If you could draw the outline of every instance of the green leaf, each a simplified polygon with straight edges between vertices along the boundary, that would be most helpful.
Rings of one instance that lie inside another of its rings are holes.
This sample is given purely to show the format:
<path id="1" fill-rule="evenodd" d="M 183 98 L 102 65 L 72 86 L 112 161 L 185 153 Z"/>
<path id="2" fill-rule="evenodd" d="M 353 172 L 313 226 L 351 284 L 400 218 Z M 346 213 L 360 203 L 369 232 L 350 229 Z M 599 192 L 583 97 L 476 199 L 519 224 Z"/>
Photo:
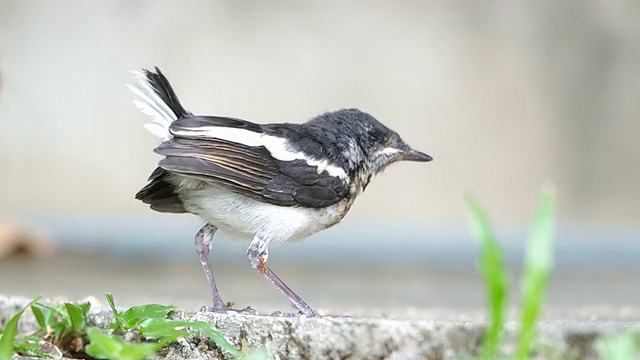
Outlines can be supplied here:
<path id="1" fill-rule="evenodd" d="M 124 326 L 124 330 L 129 330 L 139 325 L 143 321 L 150 319 L 166 319 L 170 313 L 176 307 L 156 304 L 149 304 L 145 305 L 135 306 L 119 314 Z"/>
<path id="2" fill-rule="evenodd" d="M 492 358 L 496 355 L 502 336 L 508 289 L 508 274 L 503 257 L 503 252 L 497 242 L 492 230 L 490 222 L 486 212 L 478 200 L 472 196 L 467 196 L 466 199 L 468 208 L 470 212 L 470 219 L 469 224 L 472 235 L 479 243 L 481 253 L 480 266 L 485 285 L 485 292 L 490 315 L 490 324 L 483 338 L 482 351 L 482 358 Z"/>
<path id="3" fill-rule="evenodd" d="M 222 348 L 226 350 L 233 355 L 237 356 L 241 353 L 236 349 L 224 338 L 221 332 L 214 328 L 211 324 L 205 322 L 198 321 L 190 323 L 191 328 L 202 331 L 204 333 L 217 345 Z"/>
<path id="4" fill-rule="evenodd" d="M 110 330 L 117 330 L 121 333 L 128 331 L 136 327 L 138 327 L 141 322 L 148 319 L 165 319 L 175 307 L 156 304 L 151 304 L 135 306 L 123 312 L 118 312 L 115 306 L 115 303 L 112 294 L 105 294 L 105 295 L 114 315 L 114 322 L 110 326 Z"/>
<path id="5" fill-rule="evenodd" d="M 64 305 L 68 313 L 72 329 L 77 332 L 81 331 L 85 327 L 87 319 L 87 313 L 91 305 L 88 303 L 81 304 L 80 306 L 69 303 L 65 303 Z"/>
<path id="6" fill-rule="evenodd" d="M 41 330 L 46 330 L 47 326 L 47 322 L 43 313 L 41 309 L 34 304 L 34 305 L 31 306 L 31 309 L 38 324 Z"/>
<path id="7" fill-rule="evenodd" d="M 120 314 L 124 329 L 126 331 L 139 327 L 142 322 L 151 319 L 165 319 L 173 307 L 154 304 L 147 305 L 142 305 L 133 307 Z"/>
<path id="8" fill-rule="evenodd" d="M 0 337 L 0 360 L 10 360 L 13 352 L 13 344 L 18 328 L 18 323 L 20 318 L 26 309 L 30 307 L 39 300 L 41 299 L 41 296 L 38 296 L 24 307 L 16 314 L 12 317 L 6 325 L 3 331 L 2 337 Z"/>
<path id="9" fill-rule="evenodd" d="M 139 326 L 140 334 L 146 337 L 157 339 L 167 337 L 172 337 L 177 334 L 176 338 L 182 336 L 188 336 L 188 332 L 185 330 L 192 324 L 185 321 L 180 321 L 165 319 L 159 319 L 148 319 L 141 322 Z"/>
<path id="10" fill-rule="evenodd" d="M 142 360 L 151 355 L 161 348 L 157 343 L 128 343 L 118 336 L 105 334 L 93 328 L 88 328 L 87 333 L 91 342 L 85 348 L 85 352 L 89 355 L 99 359 L 137 360 Z"/>
<path id="11" fill-rule="evenodd" d="M 535 325 L 540 312 L 548 280 L 553 264 L 553 243 L 555 228 L 554 193 L 550 187 L 546 186 L 542 192 L 537 214 L 531 229 L 526 249 L 522 286 L 522 296 L 520 329 L 516 354 L 517 359 L 525 359 L 528 355 L 535 338 Z"/>

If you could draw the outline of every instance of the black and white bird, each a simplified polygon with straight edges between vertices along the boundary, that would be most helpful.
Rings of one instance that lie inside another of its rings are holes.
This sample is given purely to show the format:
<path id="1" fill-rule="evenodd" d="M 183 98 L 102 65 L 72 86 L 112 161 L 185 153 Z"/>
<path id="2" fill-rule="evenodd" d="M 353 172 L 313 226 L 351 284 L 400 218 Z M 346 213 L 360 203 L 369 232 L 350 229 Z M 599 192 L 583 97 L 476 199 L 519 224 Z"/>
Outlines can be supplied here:
<path id="1" fill-rule="evenodd" d="M 320 115 L 302 124 L 282 123 L 260 125 L 247 121 L 228 117 L 195 115 L 183 108 L 169 82 L 159 69 L 134 72 L 134 83 L 127 86 L 139 99 L 134 101 L 137 107 L 153 121 L 144 126 L 163 141 L 154 151 L 163 157 L 145 185 L 135 196 L 156 211 L 174 213 L 193 213 L 207 223 L 195 236 L 196 249 L 208 280 L 213 301 L 212 311 L 221 312 L 231 310 L 220 297 L 213 274 L 209 257 L 212 239 L 217 231 L 251 242 L 246 253 L 251 266 L 268 279 L 286 296 L 302 315 L 318 316 L 314 311 L 266 266 L 270 245 L 299 241 L 336 224 L 342 220 L 358 195 L 364 191 L 372 177 L 396 161 L 431 161 L 432 157 L 408 146 L 398 134 L 378 121 L 372 116 L 357 109 L 345 109 Z"/>

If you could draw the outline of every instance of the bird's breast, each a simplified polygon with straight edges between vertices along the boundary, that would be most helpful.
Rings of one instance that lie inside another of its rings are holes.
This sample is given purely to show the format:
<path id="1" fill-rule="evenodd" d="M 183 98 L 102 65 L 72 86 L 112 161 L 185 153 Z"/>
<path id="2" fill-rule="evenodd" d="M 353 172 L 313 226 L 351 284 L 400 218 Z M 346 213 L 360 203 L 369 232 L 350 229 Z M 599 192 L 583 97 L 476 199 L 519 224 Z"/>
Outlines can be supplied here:
<path id="1" fill-rule="evenodd" d="M 290 206 L 280 206 L 255 200 L 250 198 L 210 184 L 178 175 L 174 175 L 174 181 L 178 195 L 182 200 L 187 211 L 196 214 L 208 223 L 213 225 L 234 238 L 242 240 L 250 240 L 255 237 L 265 239 L 274 245 L 289 242 L 299 241 L 305 238 L 340 222 L 350 208 L 352 201 L 347 199 L 330 206 L 322 208 L 310 208 Z"/>

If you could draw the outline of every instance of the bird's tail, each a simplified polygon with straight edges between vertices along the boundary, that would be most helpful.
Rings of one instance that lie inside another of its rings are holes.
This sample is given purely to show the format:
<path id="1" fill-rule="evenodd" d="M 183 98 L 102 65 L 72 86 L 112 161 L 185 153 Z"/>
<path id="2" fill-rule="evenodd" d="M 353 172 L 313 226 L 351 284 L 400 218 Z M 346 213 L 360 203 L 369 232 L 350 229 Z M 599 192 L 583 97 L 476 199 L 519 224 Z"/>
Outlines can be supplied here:
<path id="1" fill-rule="evenodd" d="M 186 111 L 180 103 L 172 87 L 167 79 L 156 66 L 155 72 L 145 69 L 140 72 L 136 71 L 132 72 L 134 78 L 133 85 L 126 85 L 140 99 L 134 100 L 134 104 L 145 114 L 153 121 L 144 125 L 148 131 L 166 141 L 171 138 L 169 128 L 172 122 L 181 117 L 193 115 L 190 112 Z"/>

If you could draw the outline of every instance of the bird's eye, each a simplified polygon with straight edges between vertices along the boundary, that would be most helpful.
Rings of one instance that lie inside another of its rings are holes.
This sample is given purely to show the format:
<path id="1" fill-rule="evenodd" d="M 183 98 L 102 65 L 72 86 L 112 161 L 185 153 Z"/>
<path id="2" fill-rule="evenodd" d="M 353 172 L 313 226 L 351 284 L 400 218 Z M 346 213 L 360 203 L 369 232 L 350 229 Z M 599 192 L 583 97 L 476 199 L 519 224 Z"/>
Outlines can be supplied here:
<path id="1" fill-rule="evenodd" d="M 393 143 L 393 138 L 389 135 L 384 135 L 382 139 L 382 143 L 386 145 L 388 145 Z"/>
<path id="2" fill-rule="evenodd" d="M 378 132 L 378 133 L 374 135 L 378 140 L 380 143 L 385 144 L 389 142 L 390 141 L 390 137 L 389 135 L 382 132 Z"/>

